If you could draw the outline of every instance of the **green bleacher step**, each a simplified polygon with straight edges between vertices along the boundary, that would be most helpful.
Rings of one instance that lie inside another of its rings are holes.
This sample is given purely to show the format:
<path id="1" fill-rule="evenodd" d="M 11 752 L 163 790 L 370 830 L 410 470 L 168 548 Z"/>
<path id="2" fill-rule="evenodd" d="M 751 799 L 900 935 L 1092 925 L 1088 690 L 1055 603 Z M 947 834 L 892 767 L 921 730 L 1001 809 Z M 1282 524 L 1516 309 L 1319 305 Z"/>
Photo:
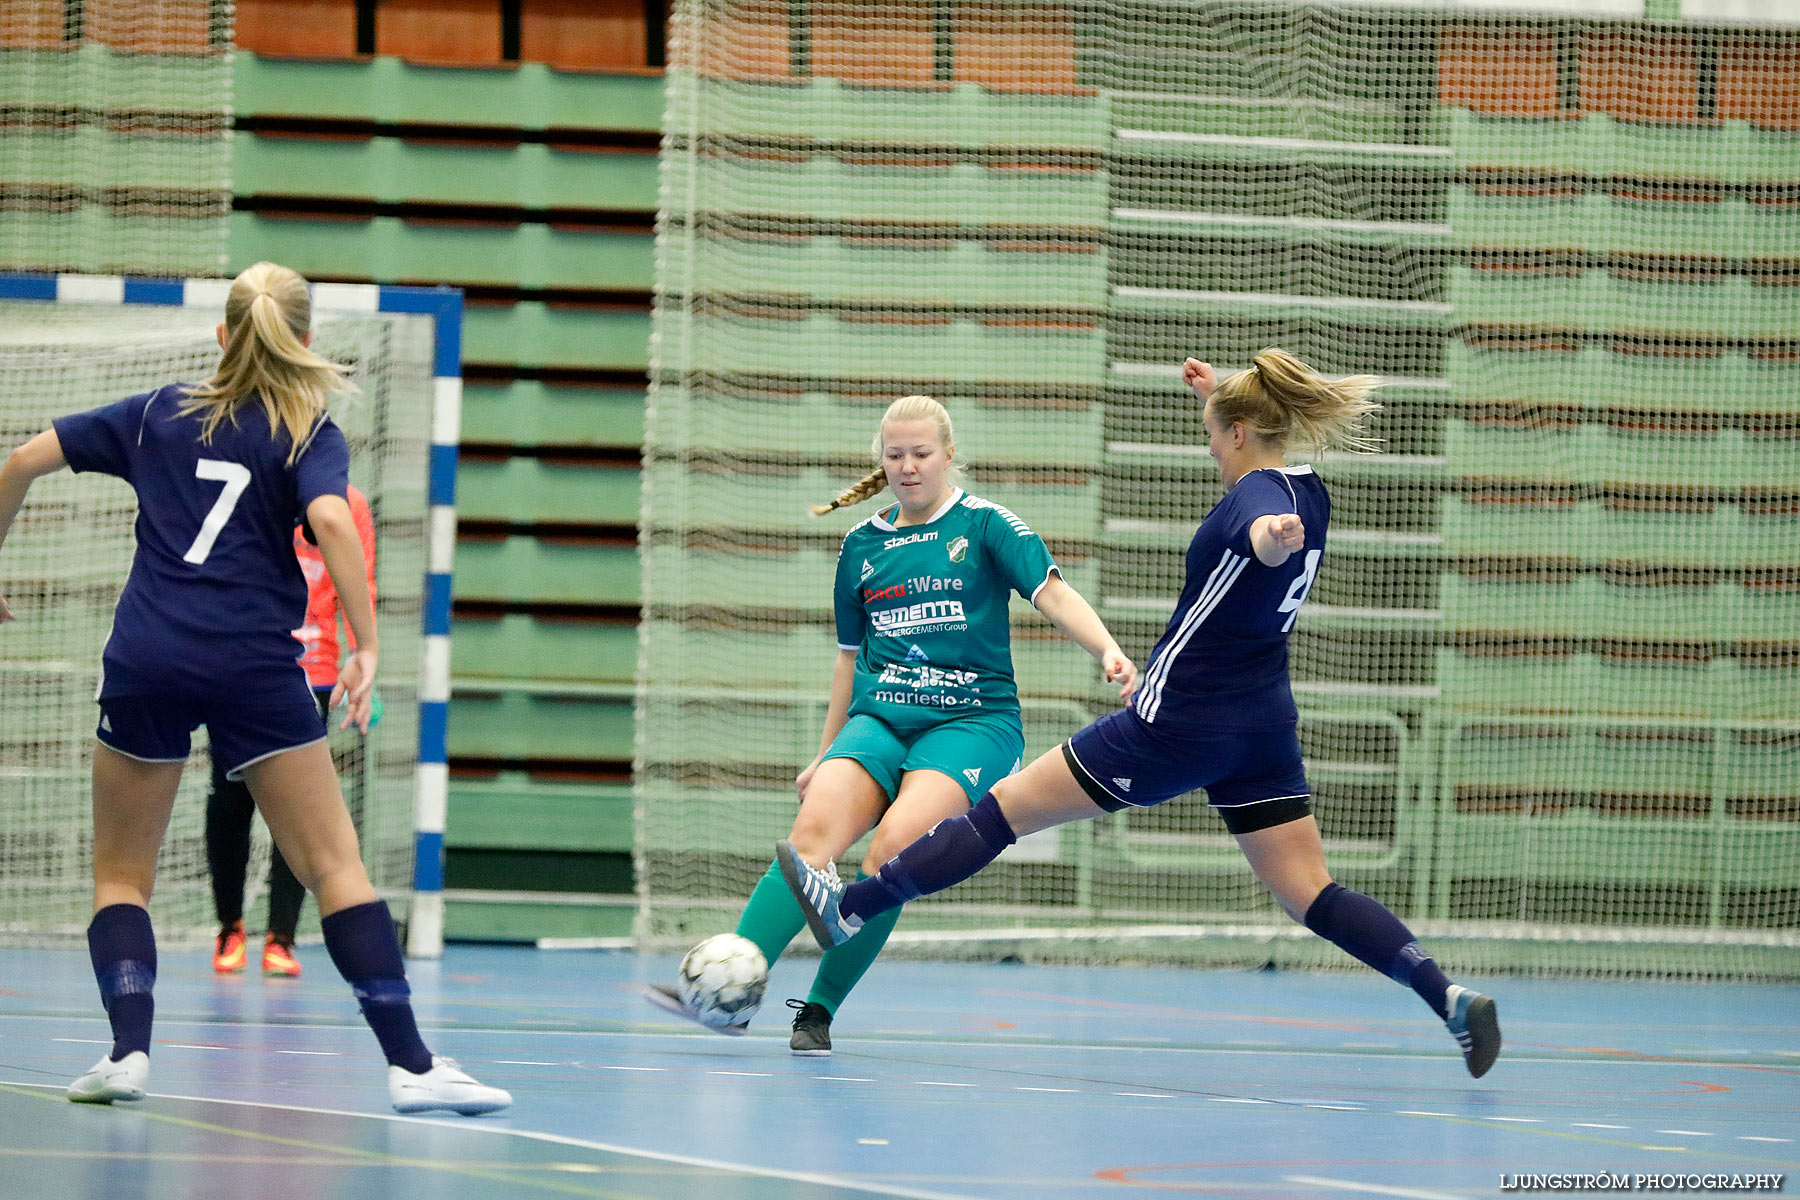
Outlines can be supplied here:
<path id="1" fill-rule="evenodd" d="M 1726 121 L 1715 124 L 1638 124 L 1615 120 L 1604 114 L 1587 112 L 1580 120 L 1491 117 L 1456 108 L 1449 113 L 1449 138 L 1457 167 L 1540 170 L 1588 176 L 1597 179 L 1685 179 L 1744 184 L 1795 182 L 1800 154 L 1800 133 L 1760 129 L 1744 121 Z"/>
<path id="2" fill-rule="evenodd" d="M 1115 127 L 1231 138 L 1280 138 L 1312 141 L 1404 144 L 1436 141 L 1444 135 L 1429 118 L 1423 119 L 1417 106 L 1401 98 L 1355 97 L 1337 94 L 1326 97 L 1266 97 L 1212 93 L 1198 96 L 1171 89 L 1125 93 L 1108 98 Z"/>
<path id="3" fill-rule="evenodd" d="M 511 445 L 521 447 L 583 447 L 628 448 L 641 446 L 644 438 L 646 393 L 643 387 L 589 387 L 552 385 L 536 380 L 516 380 L 500 383 L 464 380 L 461 439 L 466 444 Z"/>
<path id="4" fill-rule="evenodd" d="M 857 86 L 828 77 L 816 77 L 793 86 L 777 86 L 684 74 L 671 77 L 666 127 L 674 132 L 738 136 L 795 135 L 821 142 L 843 141 L 921 144 L 964 147 L 1021 146 L 1096 151 L 1104 149 L 1107 126 L 1106 98 L 1100 94 L 1066 95 L 1009 92 L 963 82 L 937 91 Z"/>
<path id="5" fill-rule="evenodd" d="M 96 204 L 82 204 L 69 211 L 11 211 L 0 229 L 0 257 L 22 269 L 101 274 L 152 275 L 214 277 L 224 272 L 227 248 L 215 213 L 205 210 L 187 218 L 131 215 Z M 154 246 L 154 262 L 147 261 L 142 249 L 126 259 L 111 258 L 109 247 Z"/>
<path id="6" fill-rule="evenodd" d="M 1732 890 L 1769 888 L 1771 863 L 1792 862 L 1800 850 L 1800 837 L 1791 826 L 1735 822 L 1717 830 L 1694 820 L 1629 819 L 1577 808 L 1558 814 L 1535 814 L 1527 825 L 1518 814 L 1444 813 L 1441 817 L 1433 853 L 1441 889 L 1455 891 L 1455 879 L 1518 879 L 1605 884 L 1658 884 L 1704 889 L 1715 882 Z"/>
<path id="7" fill-rule="evenodd" d="M 1478 503 L 1452 496 L 1441 499 L 1441 528 L 1446 552 L 1454 556 L 1488 556 L 1560 559 L 1572 563 L 1641 563 L 1663 567 L 1780 568 L 1800 560 L 1800 524 L 1787 514 L 1761 515 L 1732 504 L 1714 504 L 1709 512 L 1642 512 L 1609 508 L 1599 501 L 1582 501 L 1572 504 Z"/>
<path id="8" fill-rule="evenodd" d="M 1621 333 L 1651 333 L 1674 337 L 1732 341 L 1800 338 L 1800 308 L 1786 287 L 1760 284 L 1742 276 L 1669 282 L 1628 279 L 1607 271 L 1590 269 L 1575 275 L 1481 270 L 1452 265 L 1447 272 L 1448 296 L 1458 322 L 1477 325 L 1519 326 Z"/>
<path id="9" fill-rule="evenodd" d="M 1632 200 L 1594 191 L 1581 195 L 1491 195 L 1456 186 L 1449 191 L 1449 220 L 1461 243 L 1481 249 L 1580 249 L 1597 254 L 1632 253 L 1664 255 L 1676 254 L 1741 259 L 1800 259 L 1800 206 L 1752 202 L 1742 197 L 1702 200 Z"/>
<path id="10" fill-rule="evenodd" d="M 453 587 L 458 600 L 516 603 L 636 605 L 640 597 L 638 558 L 636 545 L 544 540 L 521 535 L 495 539 L 465 536 L 458 540 Z"/>
<path id="11" fill-rule="evenodd" d="M 1076 169 L 1023 172 L 971 162 L 923 166 L 877 166 L 848 161 L 821 152 L 798 161 L 776 162 L 752 158 L 702 158 L 696 168 L 703 173 L 699 195 L 732 198 L 731 214 L 765 214 L 830 221 L 937 222 L 975 226 L 996 225 L 1025 230 L 1032 226 L 1084 231 L 1097 238 L 1103 231 L 1108 195 L 1105 172 Z M 671 216 L 686 217 L 683 195 L 670 195 Z"/>
<path id="12" fill-rule="evenodd" d="M 613 370 L 646 370 L 649 364 L 650 313 L 645 309 L 618 307 L 587 307 L 552 305 L 536 301 L 522 301 L 512 304 L 471 303 L 464 309 L 464 362 L 506 364 L 527 367 L 565 367 Z"/>
<path id="13" fill-rule="evenodd" d="M 888 397 L 854 399 L 812 390 L 802 395 L 763 399 L 697 393 L 688 398 L 667 436 L 683 438 L 683 446 L 743 454 L 762 452 L 786 457 L 802 447 L 810 453 L 854 456 L 875 465 L 869 451 Z M 1105 412 L 1099 403 L 1045 407 L 980 401 L 951 391 L 937 395 L 951 415 L 959 459 L 975 466 L 970 488 L 985 496 L 977 481 L 980 464 L 1047 465 L 1095 469 L 1100 466 Z M 659 431 L 652 429 L 652 445 Z"/>
<path id="14" fill-rule="evenodd" d="M 384 216 L 347 221 L 335 216 L 317 219 L 239 211 L 230 216 L 230 251 L 233 262 L 288 261 L 307 262 L 309 275 L 370 279 L 439 280 L 455 285 L 649 292 L 653 286 L 653 235 L 648 231 L 577 230 L 529 222 L 519 224 L 429 223 Z"/>
<path id="15" fill-rule="evenodd" d="M 578 463 L 567 464 L 520 456 L 497 461 L 464 456 L 458 467 L 457 492 L 458 512 L 461 519 L 528 524 L 569 523 L 632 526 L 638 521 L 640 471 L 635 467 Z"/>
<path id="16" fill-rule="evenodd" d="M 1106 301 L 1107 257 L 1098 244 L 1054 248 L 1030 242 L 999 246 L 983 240 L 920 239 L 915 243 L 878 243 L 827 235 L 772 242 L 765 237 L 723 238 L 709 234 L 702 251 L 691 254 L 691 235 L 684 231 L 671 234 L 666 254 L 673 263 L 692 264 L 692 277 L 681 282 L 696 292 L 804 297 L 812 300 L 973 305 L 1039 305 L 1050 295 L 1063 304 L 1097 307 Z"/>
<path id="17" fill-rule="evenodd" d="M 599 210 L 652 213 L 657 209 L 657 157 L 652 151 L 607 151 L 561 148 L 541 143 L 493 144 L 448 144 L 379 136 L 359 139 L 272 137 L 239 131 L 234 142 L 233 181 L 237 195 L 366 199 L 389 204 L 422 201 L 534 209 Z"/>
<path id="18" fill-rule="evenodd" d="M 1800 441 L 1788 436 L 1754 436 L 1736 427 L 1693 433 L 1676 430 L 1624 430 L 1598 423 L 1548 428 L 1487 425 L 1451 418 L 1444 429 L 1448 473 L 1468 479 L 1520 479 L 1551 483 L 1600 482 L 1649 486 L 1690 487 L 1699 479 L 1711 487 L 1780 490 L 1800 478 Z"/>
<path id="19" fill-rule="evenodd" d="M 1800 364 L 1774 357 L 1753 359 L 1741 351 L 1726 350 L 1712 356 L 1658 356 L 1612 352 L 1602 346 L 1573 351 L 1495 351 L 1470 349 L 1464 342 L 1451 341 L 1446 349 L 1445 372 L 1455 396 L 1469 403 L 1565 406 L 1692 412 L 1700 396 L 1707 410 L 1725 414 L 1773 412 L 1788 413 L 1800 410 Z"/>
<path id="20" fill-rule="evenodd" d="M 465 848 L 616 853 L 629 853 L 633 845 L 633 807 L 630 783 L 582 784 L 539 782 L 521 772 L 503 772 L 491 780 L 451 778 L 445 843 L 452 849 Z"/>
<path id="21" fill-rule="evenodd" d="M 445 889 L 444 933 L 447 940 L 536 942 L 541 939 L 625 939 L 631 937 L 637 906 L 636 896 L 625 894 L 515 892 Z"/>
<path id="22" fill-rule="evenodd" d="M 1604 714 L 1625 717 L 1665 717 L 1704 720 L 1789 721 L 1800 708 L 1800 668 L 1755 665 L 1720 656 L 1709 662 L 1604 657 L 1584 652 L 1558 656 L 1488 656 L 1441 648 L 1437 653 L 1436 679 L 1443 701 L 1454 710 L 1467 713 L 1542 713 L 1552 715 Z"/>
<path id="23" fill-rule="evenodd" d="M 590 685 L 553 681 L 513 682 L 457 680 L 452 696 L 447 741 L 451 758 L 580 760 L 610 762 L 631 761 L 633 754 L 632 688 L 628 685 Z"/>
<path id="24" fill-rule="evenodd" d="M 452 625 L 452 668 L 457 682 L 476 686 L 481 679 L 531 679 L 630 683 L 634 676 L 638 651 L 638 630 L 634 620 L 596 621 L 575 618 L 512 613 L 501 616 L 457 616 Z"/>
<path id="25" fill-rule="evenodd" d="M 81 97 L 82 107 L 117 115 L 119 120 L 142 119 L 148 113 L 218 113 L 230 92 L 231 58 L 218 55 L 145 53 L 112 49 L 94 40 L 85 40 L 70 50 L 0 49 L 0 108 L 29 110 L 42 104 L 44 96 Z M 170 144 L 188 152 L 192 146 L 184 139 L 170 138 Z"/>
<path id="26" fill-rule="evenodd" d="M 554 129 L 656 132 L 662 128 L 663 79 L 658 76 L 561 72 L 543 63 L 523 62 L 504 68 L 437 67 L 415 64 L 390 56 L 351 62 L 274 58 L 241 51 L 234 55 L 234 104 L 240 116 L 299 116 L 385 123 L 409 123 L 541 130 Z"/>

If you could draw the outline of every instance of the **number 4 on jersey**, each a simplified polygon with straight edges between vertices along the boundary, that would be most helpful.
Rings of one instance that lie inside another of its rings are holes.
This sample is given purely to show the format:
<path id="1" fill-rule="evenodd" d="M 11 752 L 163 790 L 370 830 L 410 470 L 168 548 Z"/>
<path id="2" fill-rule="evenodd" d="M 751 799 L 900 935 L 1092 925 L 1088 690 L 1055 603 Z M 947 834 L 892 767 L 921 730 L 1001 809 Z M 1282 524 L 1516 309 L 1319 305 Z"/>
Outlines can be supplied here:
<path id="1" fill-rule="evenodd" d="M 223 490 L 204 520 L 197 536 L 184 556 L 184 561 L 194 564 L 201 564 L 207 559 L 219 534 L 230 517 L 239 499 L 253 478 L 249 469 L 241 464 L 220 460 L 198 459 L 195 471 L 197 478 L 224 483 Z"/>
<path id="2" fill-rule="evenodd" d="M 1315 579 L 1322 552 L 1320 548 L 1307 552 L 1302 571 L 1290 587 L 1282 604 L 1278 606 L 1278 612 L 1287 612 L 1291 614 L 1281 628 L 1284 633 L 1291 630 L 1297 618 L 1298 610 L 1305 600 Z"/>

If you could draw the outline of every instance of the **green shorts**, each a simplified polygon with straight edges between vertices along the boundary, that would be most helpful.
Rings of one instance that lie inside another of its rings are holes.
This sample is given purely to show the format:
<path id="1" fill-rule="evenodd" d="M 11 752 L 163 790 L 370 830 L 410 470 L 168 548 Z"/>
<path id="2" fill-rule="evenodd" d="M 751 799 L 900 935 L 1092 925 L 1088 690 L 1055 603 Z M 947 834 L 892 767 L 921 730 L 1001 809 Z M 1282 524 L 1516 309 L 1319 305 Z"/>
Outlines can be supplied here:
<path id="1" fill-rule="evenodd" d="M 903 773 L 921 769 L 936 770 L 954 779 L 963 787 L 972 805 L 998 781 L 1018 769 L 1025 744 L 1017 718 L 966 717 L 928 728 L 908 742 L 877 717 L 861 714 L 851 716 L 825 753 L 825 759 L 849 758 L 861 765 L 892 801 L 897 796 Z"/>

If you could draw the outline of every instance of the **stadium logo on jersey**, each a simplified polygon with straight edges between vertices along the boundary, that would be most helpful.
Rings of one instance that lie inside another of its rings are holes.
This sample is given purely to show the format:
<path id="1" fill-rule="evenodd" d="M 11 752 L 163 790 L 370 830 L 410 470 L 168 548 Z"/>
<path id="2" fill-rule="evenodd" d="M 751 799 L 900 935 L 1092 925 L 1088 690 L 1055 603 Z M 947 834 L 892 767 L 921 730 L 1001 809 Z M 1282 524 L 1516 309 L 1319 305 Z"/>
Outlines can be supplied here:
<path id="1" fill-rule="evenodd" d="M 960 563 L 965 560 L 969 543 L 966 537 L 958 536 L 949 543 L 948 550 L 949 561 L 953 563 Z"/>
<path id="2" fill-rule="evenodd" d="M 859 582 L 864 582 L 873 574 L 874 568 L 866 558 L 862 563 L 861 574 Z"/>
<path id="3" fill-rule="evenodd" d="M 972 768 L 962 771 L 972 787 L 978 787 L 981 773 L 979 768 Z"/>
<path id="4" fill-rule="evenodd" d="M 886 539 L 883 543 L 883 549 L 890 549 L 901 546 L 937 540 L 939 535 L 938 531 L 937 530 L 900 537 Z"/>
<path id="5" fill-rule="evenodd" d="M 1125 778 L 1113 777 L 1112 782 L 1120 791 L 1128 793 L 1131 790 L 1132 782 L 1131 778 Z"/>
<path id="6" fill-rule="evenodd" d="M 904 661 L 911 662 L 929 661 L 929 656 L 916 644 L 912 644 L 907 653 Z"/>

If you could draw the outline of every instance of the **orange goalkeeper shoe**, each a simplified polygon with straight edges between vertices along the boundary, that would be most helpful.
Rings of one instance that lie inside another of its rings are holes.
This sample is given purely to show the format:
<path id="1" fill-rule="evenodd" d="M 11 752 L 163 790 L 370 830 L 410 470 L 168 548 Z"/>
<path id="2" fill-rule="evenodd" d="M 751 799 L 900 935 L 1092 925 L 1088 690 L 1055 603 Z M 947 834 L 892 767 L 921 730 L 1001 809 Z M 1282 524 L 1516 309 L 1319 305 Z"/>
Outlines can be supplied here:
<path id="1" fill-rule="evenodd" d="M 262 959 L 262 969 L 265 976 L 298 977 L 302 971 L 301 965 L 293 955 L 292 941 L 283 941 L 270 934 L 266 939 Z"/>
<path id="2" fill-rule="evenodd" d="M 247 966 L 247 951 L 243 923 L 239 920 L 222 928 L 217 938 L 212 963 L 215 972 L 221 974 L 241 973 Z"/>

